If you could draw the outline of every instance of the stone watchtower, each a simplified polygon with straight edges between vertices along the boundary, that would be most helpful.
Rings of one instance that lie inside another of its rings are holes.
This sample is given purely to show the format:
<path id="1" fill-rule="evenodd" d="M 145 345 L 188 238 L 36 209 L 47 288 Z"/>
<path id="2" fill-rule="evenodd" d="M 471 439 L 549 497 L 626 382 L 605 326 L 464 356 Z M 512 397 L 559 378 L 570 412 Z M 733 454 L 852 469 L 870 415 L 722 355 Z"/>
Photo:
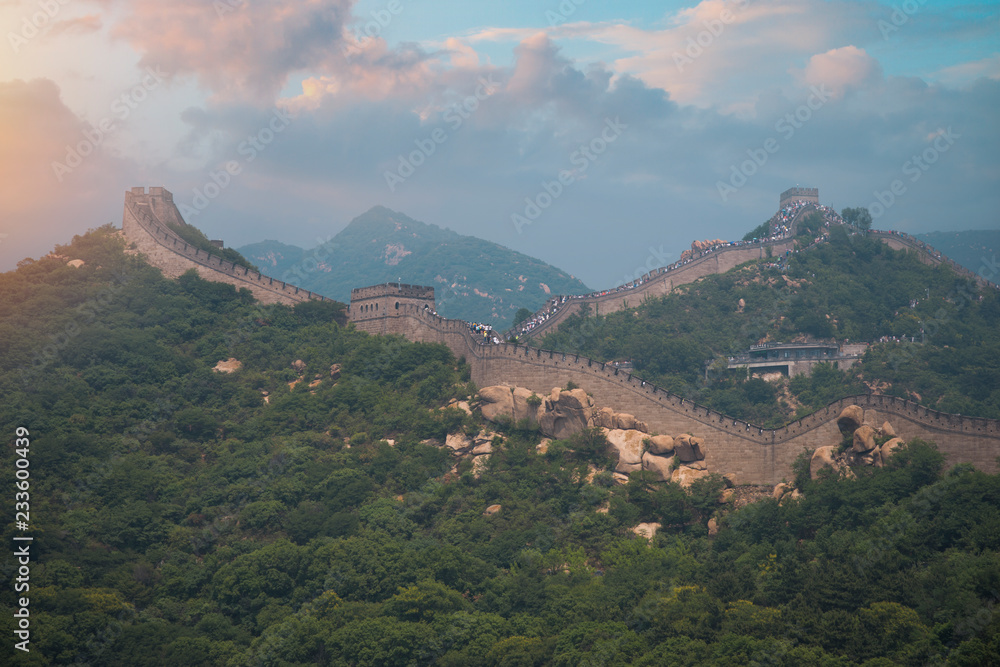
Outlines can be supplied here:
<path id="1" fill-rule="evenodd" d="M 436 309 L 434 287 L 412 285 L 399 283 L 386 283 L 352 290 L 349 314 L 349 320 L 355 323 L 360 330 L 380 333 L 383 328 L 382 324 L 372 327 L 377 322 L 384 323 L 386 318 L 390 318 L 425 313 L 433 313 Z"/>
<path id="2" fill-rule="evenodd" d="M 779 201 L 779 209 L 784 208 L 787 202 L 800 200 L 819 205 L 818 188 L 811 188 L 793 187 L 781 193 Z"/>

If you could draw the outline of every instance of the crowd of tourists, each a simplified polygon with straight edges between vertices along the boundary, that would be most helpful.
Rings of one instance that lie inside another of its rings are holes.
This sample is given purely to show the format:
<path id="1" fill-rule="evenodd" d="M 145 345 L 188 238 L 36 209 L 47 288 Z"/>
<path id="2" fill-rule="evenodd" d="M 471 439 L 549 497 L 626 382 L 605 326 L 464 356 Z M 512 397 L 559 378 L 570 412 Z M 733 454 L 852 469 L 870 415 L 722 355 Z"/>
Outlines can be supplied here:
<path id="1" fill-rule="evenodd" d="M 530 318 L 520 323 L 505 335 L 509 340 L 530 332 L 539 327 L 556 315 L 570 299 L 591 299 L 636 289 L 655 277 L 684 266 L 705 256 L 727 248 L 766 243 L 780 240 L 791 236 L 791 224 L 806 206 L 813 206 L 822 216 L 826 228 L 833 224 L 844 224 L 840 215 L 831 207 L 803 200 L 797 200 L 787 204 L 779 210 L 770 221 L 770 234 L 768 238 L 718 243 L 703 249 L 667 266 L 656 269 L 636 280 L 623 284 L 611 289 L 597 291 L 587 294 L 554 297 Z M 786 251 L 785 255 L 765 264 L 766 268 L 786 269 L 789 256 L 803 250 L 809 249 L 823 241 L 822 233 L 808 245 L 799 249 Z M 891 231 L 882 233 L 894 234 L 909 240 L 940 260 L 941 254 L 926 244 L 902 232 Z"/>
<path id="2" fill-rule="evenodd" d="M 813 206 L 821 215 L 827 228 L 832 224 L 843 224 L 843 220 L 837 212 L 829 206 L 817 204 L 803 200 L 796 200 L 781 208 L 770 221 L 771 239 L 785 238 L 790 235 L 793 222 L 805 206 Z"/>
<path id="3" fill-rule="evenodd" d="M 470 331 L 475 338 L 480 338 L 483 343 L 489 343 L 498 344 L 501 342 L 499 337 L 495 332 L 492 325 L 474 322 L 469 322 L 468 324 Z"/>

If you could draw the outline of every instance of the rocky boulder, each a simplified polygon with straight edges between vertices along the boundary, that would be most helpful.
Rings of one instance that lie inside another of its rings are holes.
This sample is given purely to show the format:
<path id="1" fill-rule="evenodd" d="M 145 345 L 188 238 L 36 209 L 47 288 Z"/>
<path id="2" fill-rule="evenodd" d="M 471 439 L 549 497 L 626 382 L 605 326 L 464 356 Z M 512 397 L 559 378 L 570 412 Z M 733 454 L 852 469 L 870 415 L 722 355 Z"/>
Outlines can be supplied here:
<path id="1" fill-rule="evenodd" d="M 585 391 L 578 389 L 567 391 L 562 391 L 555 389 L 545 401 L 537 417 L 541 431 L 546 436 L 558 439 L 563 439 L 585 430 L 592 421 L 593 412 L 592 401 Z"/>
<path id="2" fill-rule="evenodd" d="M 227 360 L 219 361 L 213 369 L 215 371 L 221 373 L 232 373 L 241 369 L 243 365 L 241 361 L 231 357 Z"/>
<path id="3" fill-rule="evenodd" d="M 902 438 L 896 437 L 884 443 L 880 449 L 880 455 L 883 462 L 886 462 L 893 453 L 901 448 L 905 444 Z"/>
<path id="4" fill-rule="evenodd" d="M 615 416 L 612 409 L 605 407 L 598 410 L 596 409 L 592 411 L 592 421 L 591 423 L 593 427 L 611 429 L 616 428 L 615 423 Z"/>
<path id="5" fill-rule="evenodd" d="M 612 456 L 616 458 L 615 471 L 622 473 L 629 473 L 642 469 L 643 447 L 643 440 L 647 435 L 634 429 L 627 430 L 623 429 L 610 429 L 605 434 L 611 449 Z"/>
<path id="6" fill-rule="evenodd" d="M 706 457 L 702 449 L 703 441 L 701 438 L 687 434 L 681 434 L 674 438 L 674 453 L 682 463 L 687 463 L 702 460 Z"/>
<path id="7" fill-rule="evenodd" d="M 692 469 L 683 465 L 672 472 L 671 481 L 678 484 L 684 488 L 688 488 L 693 483 L 699 479 L 706 477 L 710 474 L 707 470 L 703 471 Z"/>
<path id="8" fill-rule="evenodd" d="M 888 421 L 884 421 L 882 425 L 880 430 L 882 435 L 887 436 L 891 438 L 896 438 L 897 434 L 892 426 Z"/>
<path id="9" fill-rule="evenodd" d="M 635 429 L 635 418 L 633 415 L 625 413 L 616 413 L 614 416 L 616 429 L 629 430 Z"/>
<path id="10" fill-rule="evenodd" d="M 541 411 L 543 403 L 542 398 L 535 393 L 528 389 L 520 387 L 515 387 L 512 394 L 513 406 L 513 414 L 515 422 L 526 419 L 531 423 L 537 424 L 540 410 Z"/>
<path id="11" fill-rule="evenodd" d="M 332 380 L 337 380 L 341 377 L 342 371 L 340 364 L 332 364 L 330 368 L 330 376 Z"/>
<path id="12" fill-rule="evenodd" d="M 450 449 L 456 454 L 468 449 L 473 446 L 473 440 L 461 432 L 455 434 L 448 434 L 446 438 L 445 446 Z"/>
<path id="13" fill-rule="evenodd" d="M 670 481 L 672 474 L 672 457 L 667 457 L 659 456 L 647 451 L 641 458 L 642 469 L 649 472 L 654 480 L 663 482 Z"/>
<path id="14" fill-rule="evenodd" d="M 774 488 L 772 492 L 772 497 L 776 500 L 780 500 L 786 494 L 792 492 L 792 486 L 786 483 L 782 482 L 777 484 Z"/>
<path id="15" fill-rule="evenodd" d="M 656 455 L 663 456 L 672 456 L 674 452 L 674 441 L 672 437 L 668 435 L 655 435 L 649 438 L 649 452 Z"/>
<path id="16" fill-rule="evenodd" d="M 853 434 L 852 452 L 862 454 L 872 451 L 876 446 L 875 438 L 876 432 L 872 427 L 866 424 L 855 430 Z"/>
<path id="17" fill-rule="evenodd" d="M 652 522 L 650 523 L 640 523 L 632 529 L 633 533 L 648 540 L 652 540 L 655 536 L 657 532 L 661 527 L 661 524 L 657 522 Z"/>
<path id="18" fill-rule="evenodd" d="M 291 366 L 297 373 L 301 374 L 306 370 L 306 365 L 304 361 L 300 359 L 298 359 L 291 364 Z"/>
<path id="19" fill-rule="evenodd" d="M 492 422 L 500 420 L 513 420 L 514 410 L 513 394 L 510 387 L 504 386 L 490 386 L 479 389 L 479 395 L 481 402 L 481 410 L 484 418 Z"/>
<path id="20" fill-rule="evenodd" d="M 837 427 L 844 433 L 852 433 L 862 425 L 864 421 L 864 410 L 860 407 L 856 405 L 849 405 L 842 411 L 837 420 Z"/>
<path id="21" fill-rule="evenodd" d="M 833 446 L 824 446 L 816 449 L 813 453 L 810 463 L 810 475 L 812 479 L 816 479 L 820 470 L 825 467 L 829 467 L 836 471 L 841 470 L 841 465 L 836 459 L 837 447 Z"/>

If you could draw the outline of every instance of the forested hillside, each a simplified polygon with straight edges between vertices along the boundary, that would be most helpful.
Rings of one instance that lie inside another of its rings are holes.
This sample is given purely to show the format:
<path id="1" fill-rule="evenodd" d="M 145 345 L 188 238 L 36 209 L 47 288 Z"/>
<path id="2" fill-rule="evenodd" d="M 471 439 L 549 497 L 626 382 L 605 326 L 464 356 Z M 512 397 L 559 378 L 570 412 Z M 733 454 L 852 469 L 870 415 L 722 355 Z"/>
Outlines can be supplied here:
<path id="1" fill-rule="evenodd" d="M 519 308 L 536 311 L 553 295 L 586 293 L 590 290 L 578 279 L 540 260 L 497 244 L 418 221 L 384 207 L 378 206 L 359 216 L 328 241 L 312 249 L 306 250 L 275 241 L 266 241 L 240 248 L 241 252 L 262 267 L 265 273 L 334 299 L 348 301 L 353 288 L 398 281 L 435 287 L 439 314 L 445 317 L 492 324 L 498 330 L 509 328 Z"/>
<path id="2" fill-rule="evenodd" d="M 913 256 L 862 236 L 848 236 L 842 227 L 834 227 L 829 241 L 792 255 L 788 260 L 771 259 L 747 264 L 721 275 L 710 276 L 662 298 L 649 299 L 637 308 L 599 317 L 573 316 L 538 343 L 543 348 L 584 354 L 599 360 L 630 360 L 639 375 L 702 404 L 761 425 L 777 427 L 843 396 L 871 391 L 900 396 L 946 412 L 1000 419 L 1000 296 L 994 288 L 980 289 L 945 266 L 931 268 Z M 726 358 L 746 351 L 752 345 L 765 342 L 789 342 L 808 338 L 872 343 L 861 363 L 846 371 L 821 364 L 811 376 L 768 382 L 739 370 L 726 371 Z"/>
<path id="3" fill-rule="evenodd" d="M 485 426 L 465 366 L 443 347 L 365 335 L 344 324 L 338 304 L 311 302 L 292 307 L 256 305 L 248 293 L 187 274 L 172 282 L 123 250 L 123 241 L 107 226 L 56 251 L 86 263 L 78 269 L 50 256 L 0 276 L 0 417 L 11 462 L 17 426 L 30 432 L 30 499 L 34 557 L 29 586 L 32 652 L 16 656 L 22 665 L 455 665 L 958 665 L 1000 665 L 1000 479 L 962 465 L 946 471 L 933 444 L 912 442 L 882 468 L 860 467 L 853 476 L 810 478 L 805 457 L 794 481 L 804 496 L 780 504 L 769 498 L 736 510 L 747 489 L 723 494 L 723 478 L 711 476 L 689 487 L 650 483 L 640 471 L 618 486 L 601 433 L 593 430 L 540 448 L 540 435 L 524 425 Z M 934 309 L 947 295 L 948 278 L 866 245 L 818 251 L 793 263 L 789 298 L 818 298 L 826 253 L 849 253 L 858 267 L 887 262 L 902 273 L 871 295 L 848 283 L 851 300 L 811 306 L 866 335 L 869 321 L 892 332 L 896 296 L 907 297 L 911 282 L 931 289 Z M 719 324 L 702 334 L 713 347 L 752 330 L 728 323 L 738 298 L 765 300 L 767 269 L 746 272 L 746 286 L 704 281 L 684 294 L 644 308 L 641 318 L 661 307 L 668 322 L 695 345 L 696 326 Z M 995 296 L 986 297 L 939 331 L 944 341 L 991 344 L 980 329 L 996 315 Z M 493 452 L 479 469 L 441 444 L 457 433 L 485 434 Z M 12 637 L 16 569 L 6 558 L 0 600 L 6 637 Z M 699 376 L 665 357 L 662 370 L 694 384 Z M 638 522 L 663 524 L 651 541 L 632 533 Z M 806 308 L 789 311 L 790 328 L 814 321 Z M 6 521 L 3 538 L 9 546 L 15 531 Z M 452 402 L 472 400 L 471 415 Z"/>

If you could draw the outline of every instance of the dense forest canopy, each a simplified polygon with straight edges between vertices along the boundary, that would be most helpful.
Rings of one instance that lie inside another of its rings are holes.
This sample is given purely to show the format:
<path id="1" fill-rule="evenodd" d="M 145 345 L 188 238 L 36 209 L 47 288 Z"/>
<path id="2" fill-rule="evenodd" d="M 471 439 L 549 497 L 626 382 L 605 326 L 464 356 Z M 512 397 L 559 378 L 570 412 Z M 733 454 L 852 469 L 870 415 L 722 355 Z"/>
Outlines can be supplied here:
<path id="1" fill-rule="evenodd" d="M 185 665 L 865 665 L 1000 664 L 1000 478 L 961 465 L 947 471 L 932 443 L 912 442 L 883 467 L 858 470 L 853 478 L 825 475 L 814 481 L 800 464 L 794 482 L 804 495 L 786 503 L 765 499 L 740 509 L 719 499 L 725 482 L 715 475 L 685 488 L 651 483 L 638 471 L 624 486 L 613 483 L 603 436 L 592 430 L 539 449 L 540 434 L 520 423 L 500 428 L 487 465 L 478 472 L 440 445 L 449 434 L 481 432 L 483 421 L 448 403 L 475 397 L 466 366 L 444 347 L 364 334 L 338 324 L 338 305 L 260 306 L 245 292 L 187 274 L 171 282 L 124 249 L 113 229 L 102 228 L 57 251 L 86 261 L 80 269 L 47 257 L 0 276 L 0 413 L 11 458 L 15 426 L 31 431 L 31 495 L 35 558 L 31 580 L 32 648 L 17 664 Z M 623 322 L 645 318 L 672 347 L 642 362 L 665 378 L 696 385 L 703 359 L 764 335 L 807 326 L 812 311 L 830 314 L 853 337 L 909 329 L 898 301 L 931 291 L 916 315 L 944 306 L 957 280 L 875 245 L 832 246 L 795 259 L 786 276 L 801 286 L 772 291 L 753 279 L 776 277 L 765 268 L 738 270 L 742 284 L 710 279 L 638 311 L 602 319 L 583 347 L 612 356 L 641 341 Z M 969 355 L 967 364 L 991 364 L 974 347 L 995 350 L 996 298 L 966 304 L 939 328 L 940 342 L 909 357 L 920 368 L 929 353 Z M 790 302 L 787 316 L 755 329 L 732 314 L 741 295 L 760 314 Z M 5 558 L 0 603 L 10 638 L 15 600 L 11 560 Z M 853 284 L 820 288 L 843 262 L 854 263 Z M 995 406 L 996 393 L 976 399 L 957 381 L 939 380 L 960 399 Z M 652 541 L 632 533 L 639 521 L 663 525 Z M 242 362 L 232 374 L 213 371 L 219 360 Z M 821 400 L 832 379 L 809 389 Z"/>
<path id="2" fill-rule="evenodd" d="M 585 313 L 572 316 L 539 343 L 543 348 L 583 354 L 599 360 L 631 360 L 637 373 L 645 379 L 732 416 L 766 426 L 777 426 L 812 412 L 841 397 L 873 390 L 910 399 L 945 412 L 1000 419 L 1000 295 L 995 288 L 981 289 L 946 266 L 931 267 L 921 263 L 913 253 L 895 251 L 881 242 L 834 227 L 828 241 L 792 255 L 743 265 L 727 273 L 704 278 L 665 297 L 648 299 L 636 308 L 598 317 Z M 807 339 L 872 343 L 862 361 L 847 371 L 823 365 L 810 375 L 776 382 L 746 377 L 746 371 L 726 371 L 726 359 L 759 343 Z"/>

